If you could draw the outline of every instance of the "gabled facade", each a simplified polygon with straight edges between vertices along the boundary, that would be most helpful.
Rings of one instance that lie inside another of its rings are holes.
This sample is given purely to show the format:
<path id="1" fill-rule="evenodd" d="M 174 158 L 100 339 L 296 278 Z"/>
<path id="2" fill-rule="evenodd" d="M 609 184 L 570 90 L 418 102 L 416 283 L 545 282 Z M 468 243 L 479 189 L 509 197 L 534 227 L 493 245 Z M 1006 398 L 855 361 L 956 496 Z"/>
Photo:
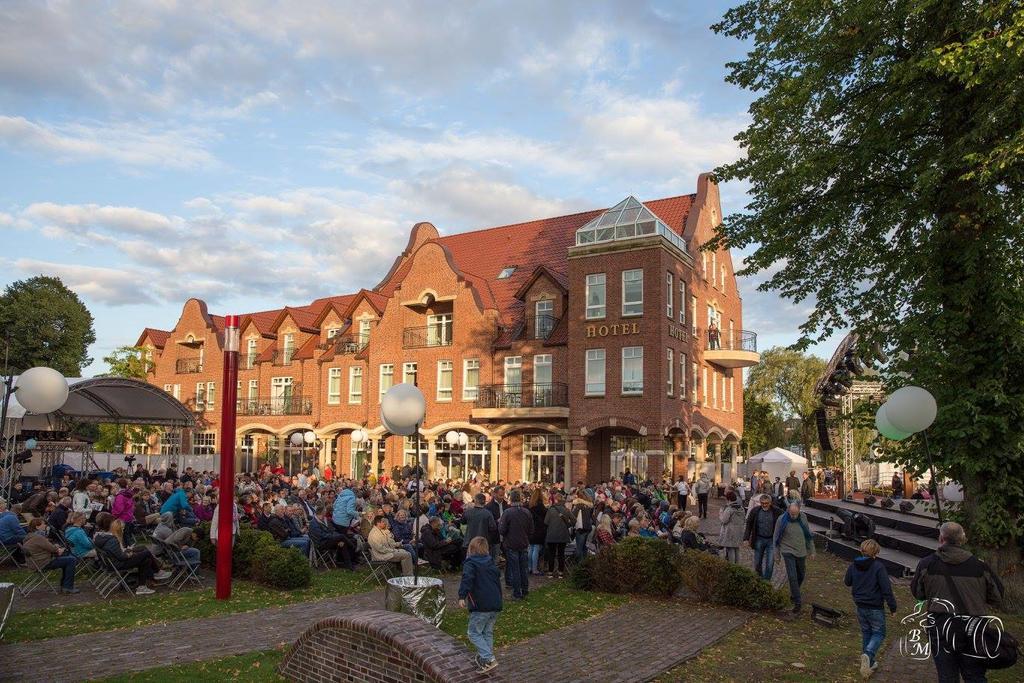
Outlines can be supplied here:
<path id="1" fill-rule="evenodd" d="M 414 225 L 407 245 L 377 287 L 300 306 L 242 315 L 238 396 L 237 467 L 248 472 L 269 458 L 293 470 L 310 459 L 310 451 L 289 445 L 292 432 L 315 431 L 320 465 L 330 462 L 339 474 L 395 473 L 414 460 L 415 442 L 388 434 L 378 419 L 381 396 L 393 383 L 416 382 L 429 403 L 420 438 L 422 462 L 432 476 L 462 478 L 479 471 L 501 480 L 597 481 L 622 474 L 626 468 L 651 476 L 691 474 L 703 466 L 718 477 L 729 477 L 733 450 L 742 433 L 742 368 L 757 362 L 756 336 L 742 329 L 742 304 L 728 251 L 702 252 L 722 214 L 716 185 L 702 175 L 696 193 L 643 203 L 630 196 L 612 208 L 446 236 L 428 222 Z M 198 434 L 175 437 L 148 446 L 154 457 L 212 467 L 223 436 L 218 431 L 223 318 L 209 315 L 202 301 L 189 299 L 175 328 L 166 332 L 146 328 L 139 340 L 154 360 L 150 381 L 176 395 L 204 418 Z M 450 429 L 467 433 L 469 444 L 453 448 L 443 438 Z M 356 429 L 368 431 L 370 441 L 353 444 L 351 435 Z"/>

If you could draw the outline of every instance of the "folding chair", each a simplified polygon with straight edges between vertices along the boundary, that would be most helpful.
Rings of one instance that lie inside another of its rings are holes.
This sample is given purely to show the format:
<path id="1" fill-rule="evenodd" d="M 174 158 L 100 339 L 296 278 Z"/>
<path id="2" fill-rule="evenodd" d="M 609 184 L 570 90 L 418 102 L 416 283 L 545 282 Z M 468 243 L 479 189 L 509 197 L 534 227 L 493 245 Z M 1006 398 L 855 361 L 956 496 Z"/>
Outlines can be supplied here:
<path id="1" fill-rule="evenodd" d="M 200 587 L 204 586 L 202 579 L 198 574 L 198 569 L 190 564 L 182 549 L 154 537 L 153 542 L 165 552 L 172 565 L 172 575 L 168 583 L 169 586 L 179 591 L 188 583 L 193 583 Z"/>
<path id="2" fill-rule="evenodd" d="M 112 558 L 97 546 L 96 551 L 99 568 L 94 585 L 98 593 L 104 598 L 109 597 L 113 591 L 120 587 L 134 597 L 135 593 L 128 582 L 128 572 L 118 568 Z"/>
<path id="3" fill-rule="evenodd" d="M 311 566 L 316 569 L 323 569 L 328 570 L 337 568 L 337 564 L 334 558 L 334 552 L 330 550 L 321 550 L 311 539 L 310 546 L 310 553 L 309 558 Z"/>
<path id="4" fill-rule="evenodd" d="M 77 581 L 79 577 L 91 583 L 96 572 L 96 563 L 89 558 L 74 555 L 72 546 L 66 539 L 64 532 L 49 525 L 51 535 L 57 539 L 56 544 L 65 550 L 65 555 L 70 556 L 74 556 L 77 560 L 75 576 Z"/>
<path id="5" fill-rule="evenodd" d="M 23 597 L 27 597 L 37 588 L 45 584 L 55 595 L 59 592 L 56 586 L 50 581 L 49 572 L 59 570 L 53 569 L 45 569 L 37 564 L 30 555 L 26 555 L 26 561 L 22 567 L 29 570 L 30 574 L 20 583 L 18 587 L 19 591 Z"/>
<path id="6" fill-rule="evenodd" d="M 17 567 L 20 566 L 15 555 L 15 550 L 19 547 L 16 545 L 8 546 L 0 543 L 0 564 L 2 564 L 9 561 Z"/>
<path id="7" fill-rule="evenodd" d="M 397 563 L 390 561 L 379 561 L 373 560 L 368 545 L 362 545 L 359 549 L 362 558 L 368 565 L 369 571 L 360 584 L 364 583 L 373 578 L 380 587 L 384 587 L 387 580 L 398 575 Z"/>

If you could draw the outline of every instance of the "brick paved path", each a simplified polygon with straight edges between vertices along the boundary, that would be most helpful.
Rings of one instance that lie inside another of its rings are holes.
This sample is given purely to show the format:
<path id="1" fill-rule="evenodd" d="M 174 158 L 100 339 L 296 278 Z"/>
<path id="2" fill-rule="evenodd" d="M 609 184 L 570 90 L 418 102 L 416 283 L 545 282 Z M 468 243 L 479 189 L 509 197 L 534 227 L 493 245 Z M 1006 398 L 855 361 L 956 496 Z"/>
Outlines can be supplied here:
<path id="1" fill-rule="evenodd" d="M 498 650 L 499 670 L 507 680 L 542 681 L 554 678 L 561 683 L 598 680 L 608 683 L 646 681 L 682 663 L 747 621 L 751 614 L 734 610 L 687 605 L 680 601 L 639 600 L 589 620 L 571 625 Z M 657 638 L 657 647 L 651 648 L 651 637 Z"/>

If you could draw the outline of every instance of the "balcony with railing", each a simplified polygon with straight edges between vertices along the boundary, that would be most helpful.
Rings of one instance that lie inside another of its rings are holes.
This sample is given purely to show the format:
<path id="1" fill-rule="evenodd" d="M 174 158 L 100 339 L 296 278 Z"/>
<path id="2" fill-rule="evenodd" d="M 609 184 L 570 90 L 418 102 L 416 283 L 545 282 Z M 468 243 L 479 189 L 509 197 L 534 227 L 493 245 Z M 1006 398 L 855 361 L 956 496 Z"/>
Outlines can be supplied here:
<path id="1" fill-rule="evenodd" d="M 333 349 L 335 355 L 354 355 L 363 351 L 368 345 L 369 340 L 367 336 L 356 334 L 351 335 L 337 335 L 323 344 L 324 350 Z"/>
<path id="2" fill-rule="evenodd" d="M 296 351 L 294 348 L 290 348 L 283 351 L 275 352 L 274 359 L 273 357 L 272 365 L 276 367 L 286 367 L 291 366 L 294 362 L 294 356 Z"/>
<path id="3" fill-rule="evenodd" d="M 311 415 L 313 406 L 313 398 L 300 395 L 290 395 L 288 396 L 260 397 L 255 399 L 243 398 L 238 402 L 238 415 L 245 416 Z"/>
<path id="4" fill-rule="evenodd" d="M 704 347 L 703 355 L 704 359 L 709 362 L 725 368 L 742 368 L 756 365 L 761 360 L 757 348 L 757 336 L 754 332 L 742 330 L 732 330 L 708 329 L 703 332 Z"/>
<path id="5" fill-rule="evenodd" d="M 403 348 L 418 348 L 448 346 L 452 345 L 453 324 L 450 320 L 446 322 L 419 327 L 405 328 L 403 332 Z"/>
<path id="6" fill-rule="evenodd" d="M 508 385 L 504 384 L 480 386 L 472 413 L 472 418 L 503 418 L 568 417 L 568 386 L 563 383 L 541 383 L 535 384 Z"/>
<path id="7" fill-rule="evenodd" d="M 526 328 L 525 333 L 528 339 L 545 340 L 549 337 L 561 319 L 549 313 L 534 314 L 532 313 L 527 315 L 526 320 Z"/>
<path id="8" fill-rule="evenodd" d="M 193 357 L 179 358 L 176 361 L 176 373 L 181 374 L 200 373 L 203 369 L 203 359 L 198 356 Z"/>

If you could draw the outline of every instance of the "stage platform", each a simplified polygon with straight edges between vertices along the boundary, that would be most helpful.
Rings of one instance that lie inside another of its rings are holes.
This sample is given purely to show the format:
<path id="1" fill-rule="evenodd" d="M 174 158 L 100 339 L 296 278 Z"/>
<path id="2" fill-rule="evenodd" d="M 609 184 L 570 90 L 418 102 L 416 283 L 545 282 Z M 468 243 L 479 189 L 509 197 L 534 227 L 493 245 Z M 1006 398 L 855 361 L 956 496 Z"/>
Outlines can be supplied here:
<path id="1" fill-rule="evenodd" d="M 839 508 L 871 517 L 875 524 L 874 538 L 882 547 L 879 557 L 890 575 L 900 577 L 911 577 L 920 559 L 933 552 L 937 548 L 938 522 L 936 517 L 926 514 L 885 510 L 877 506 L 869 506 L 859 502 L 830 499 L 812 499 L 804 511 L 811 523 L 811 530 L 822 538 L 827 550 L 849 561 L 860 554 L 858 544 L 845 538 L 827 532 L 842 529 L 842 520 L 834 514 Z"/>

